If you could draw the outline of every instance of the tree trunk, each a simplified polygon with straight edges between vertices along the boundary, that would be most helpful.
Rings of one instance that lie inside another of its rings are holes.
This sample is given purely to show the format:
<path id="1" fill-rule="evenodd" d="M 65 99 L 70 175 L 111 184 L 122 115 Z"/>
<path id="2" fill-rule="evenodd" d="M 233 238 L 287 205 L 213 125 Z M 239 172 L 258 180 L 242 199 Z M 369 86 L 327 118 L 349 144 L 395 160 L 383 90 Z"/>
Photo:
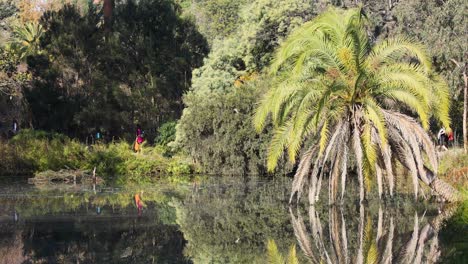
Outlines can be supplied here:
<path id="1" fill-rule="evenodd" d="M 467 121 L 468 101 L 468 78 L 466 74 L 466 73 L 465 69 L 463 72 L 464 82 L 464 98 L 463 121 L 463 130 L 464 150 L 466 154 L 468 150 L 468 140 L 467 125 Z"/>
<path id="2" fill-rule="evenodd" d="M 114 5 L 114 1 L 112 0 L 104 0 L 103 6 L 104 22 L 105 29 L 109 31 L 111 27 L 112 16 Z"/>
<path id="3" fill-rule="evenodd" d="M 428 186 L 448 202 L 456 202 L 461 200 L 460 193 L 453 187 L 449 184 L 437 177 L 435 177 L 435 178 Z"/>
<path id="4" fill-rule="evenodd" d="M 463 112 L 463 132 L 464 152 L 467 153 L 468 151 L 468 138 L 467 125 L 468 105 L 468 77 L 466 73 L 466 63 L 463 65 L 459 62 L 454 59 L 450 60 L 458 67 L 462 68 L 463 79 L 464 83 L 464 96 L 463 107 L 464 105 Z"/>

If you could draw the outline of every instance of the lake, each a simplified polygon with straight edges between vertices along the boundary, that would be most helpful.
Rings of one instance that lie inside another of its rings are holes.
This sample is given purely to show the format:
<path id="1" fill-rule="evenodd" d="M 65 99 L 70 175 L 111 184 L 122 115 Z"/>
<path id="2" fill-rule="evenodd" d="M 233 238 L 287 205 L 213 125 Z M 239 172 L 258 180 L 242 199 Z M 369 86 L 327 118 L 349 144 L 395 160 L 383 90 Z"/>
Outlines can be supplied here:
<path id="1" fill-rule="evenodd" d="M 69 185 L 48 185 L 40 186 L 28 185 L 25 178 L 3 178 L 0 183 L 0 263 L 10 264 L 19 263 L 266 263 L 267 256 L 266 243 L 268 239 L 274 240 L 285 258 L 291 245 L 295 245 L 300 263 L 411 263 L 468 263 L 468 235 L 466 221 L 466 206 L 457 207 L 431 202 L 413 202 L 410 195 L 383 201 L 370 197 L 368 202 L 361 206 L 353 197 L 354 190 L 351 186 L 344 205 L 329 206 L 325 203 L 310 207 L 306 203 L 289 207 L 288 203 L 291 179 L 280 177 L 276 179 L 211 177 L 207 180 L 194 183 L 138 185 L 125 187 Z M 138 211 L 134 201 L 135 194 L 139 195 L 144 204 L 142 209 Z"/>

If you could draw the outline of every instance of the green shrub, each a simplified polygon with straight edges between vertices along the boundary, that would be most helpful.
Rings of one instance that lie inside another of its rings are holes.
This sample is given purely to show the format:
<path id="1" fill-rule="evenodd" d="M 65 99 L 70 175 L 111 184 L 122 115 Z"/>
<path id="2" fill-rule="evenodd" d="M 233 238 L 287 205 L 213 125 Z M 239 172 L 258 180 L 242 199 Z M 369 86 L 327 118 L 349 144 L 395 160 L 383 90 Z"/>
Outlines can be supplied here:
<path id="1" fill-rule="evenodd" d="M 87 146 L 60 134 L 48 133 L 41 131 L 23 130 L 11 140 L 0 143 L 0 168 L 3 174 L 29 174 L 49 170 L 59 170 L 64 168 L 90 170 L 96 169 L 97 174 L 109 183 L 120 184 L 127 184 L 132 182 L 139 183 L 147 182 L 174 174 L 176 176 L 193 172 L 190 162 L 179 156 L 168 158 L 164 156 L 164 151 L 161 146 L 151 147 L 144 142 L 141 153 L 134 153 L 131 144 L 122 141 L 109 144 L 96 144 Z"/>
<path id="2" fill-rule="evenodd" d="M 167 167 L 166 170 L 167 173 L 174 175 L 184 175 L 192 173 L 192 169 L 190 165 L 190 164 L 183 162 L 179 160 L 175 160 L 171 162 L 170 162 Z"/>
<path id="3" fill-rule="evenodd" d="M 66 136 L 54 133 L 47 133 L 42 131 L 26 130 L 21 130 L 19 134 L 14 137 L 10 142 L 8 142 L 6 147 L 10 153 L 9 157 L 13 157 L 15 159 L 15 163 L 23 164 L 27 170 L 33 171 L 58 170 L 62 168 L 79 168 L 83 166 L 83 160 L 85 152 L 85 147 L 78 142 L 70 139 Z"/>
<path id="4" fill-rule="evenodd" d="M 163 124 L 158 130 L 158 135 L 155 141 L 155 142 L 160 148 L 162 154 L 166 157 L 171 157 L 174 153 L 173 148 L 168 144 L 174 141 L 176 137 L 176 126 L 177 122 L 173 121 L 171 121 Z"/>
<path id="5" fill-rule="evenodd" d="M 186 95 L 184 99 L 186 106 L 177 126 L 176 140 L 175 144 L 178 148 L 182 149 L 195 160 L 195 164 L 199 164 L 207 172 L 231 175 L 262 174 L 266 172 L 266 152 L 270 135 L 269 133 L 257 134 L 252 125 L 252 117 L 256 103 L 261 93 L 269 84 L 267 80 L 253 81 L 230 92 L 212 92 L 208 95 L 204 93 L 191 92 Z"/>
<path id="6" fill-rule="evenodd" d="M 171 142 L 175 140 L 176 130 L 176 126 L 177 122 L 173 121 L 171 121 L 165 123 L 158 128 L 158 135 L 155 141 L 156 144 L 161 145 L 166 145 Z"/>
<path id="7" fill-rule="evenodd" d="M 87 162 L 85 168 L 90 170 L 96 168 L 97 173 L 102 176 L 106 176 L 106 180 L 116 180 L 115 177 L 123 171 L 125 170 L 123 163 L 124 163 L 125 156 L 121 150 L 123 144 L 121 143 L 107 145 L 99 144 L 93 145 L 89 152 L 86 154 L 86 158 Z M 130 152 L 130 147 L 128 147 L 127 152 Z"/>

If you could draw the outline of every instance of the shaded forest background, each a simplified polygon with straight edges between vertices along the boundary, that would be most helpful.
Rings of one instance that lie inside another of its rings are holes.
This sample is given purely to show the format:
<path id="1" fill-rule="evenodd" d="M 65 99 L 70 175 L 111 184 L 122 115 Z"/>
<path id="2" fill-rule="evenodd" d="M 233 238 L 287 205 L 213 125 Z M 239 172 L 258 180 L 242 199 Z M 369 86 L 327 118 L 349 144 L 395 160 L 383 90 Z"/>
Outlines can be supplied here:
<path id="1" fill-rule="evenodd" d="M 105 22 L 103 8 L 104 0 L 22 0 L 12 1 L 0 0 L 0 132 L 6 136 L 13 120 L 18 120 L 20 127 L 56 132 L 84 141 L 91 135 L 101 132 L 108 141 L 112 139 L 132 140 L 136 124 L 142 125 L 150 142 L 161 141 L 172 149 L 187 154 L 197 163 L 202 164 L 206 171 L 230 174 L 265 173 L 266 144 L 271 135 L 257 135 L 252 126 L 251 117 L 259 98 L 269 87 L 268 66 L 276 48 L 291 31 L 318 15 L 330 6 L 348 8 L 361 5 L 370 22 L 369 33 L 375 40 L 401 34 L 423 43 L 431 56 L 435 70 L 443 75 L 450 86 L 452 127 L 461 140 L 463 104 L 463 73 L 466 69 L 467 51 L 466 43 L 468 3 L 462 0 L 406 0 L 341 1 L 313 0 L 258 0 L 254 1 L 206 0 L 113 0 L 112 16 Z M 432 129 L 435 133 L 441 124 L 432 123 Z"/>

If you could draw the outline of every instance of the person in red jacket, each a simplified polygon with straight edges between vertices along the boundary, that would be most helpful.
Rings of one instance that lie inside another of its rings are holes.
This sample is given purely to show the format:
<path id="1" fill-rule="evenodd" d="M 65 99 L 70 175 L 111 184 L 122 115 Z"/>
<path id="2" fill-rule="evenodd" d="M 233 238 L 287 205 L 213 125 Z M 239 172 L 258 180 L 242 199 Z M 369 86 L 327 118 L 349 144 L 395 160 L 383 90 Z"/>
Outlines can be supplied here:
<path id="1" fill-rule="evenodd" d="M 448 142 L 448 146 L 451 146 L 449 147 L 453 146 L 454 138 L 453 131 L 449 131 L 447 134 Z"/>

